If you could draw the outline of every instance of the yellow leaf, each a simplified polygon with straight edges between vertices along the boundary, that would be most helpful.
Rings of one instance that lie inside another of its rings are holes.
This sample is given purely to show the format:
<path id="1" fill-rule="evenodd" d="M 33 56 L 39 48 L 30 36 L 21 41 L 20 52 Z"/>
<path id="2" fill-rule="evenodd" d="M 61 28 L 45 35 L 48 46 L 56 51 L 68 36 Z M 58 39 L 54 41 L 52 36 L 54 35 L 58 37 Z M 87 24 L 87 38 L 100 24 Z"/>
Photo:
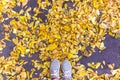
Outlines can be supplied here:
<path id="1" fill-rule="evenodd" d="M 40 26 L 40 30 L 45 30 L 46 29 L 44 24 L 41 24 Z"/>
<path id="2" fill-rule="evenodd" d="M 94 69 L 98 69 L 96 68 L 100 67 L 101 63 L 99 62 L 96 63 L 96 65 L 93 61 L 92 63 L 88 63 L 88 67 L 89 66 Z"/>
<path id="3" fill-rule="evenodd" d="M 73 56 L 73 54 L 69 53 L 68 56 L 68 57 L 70 60 Z"/>
<path id="4" fill-rule="evenodd" d="M 20 16 L 19 19 L 21 22 L 25 22 L 26 20 L 26 16 Z"/>
<path id="5" fill-rule="evenodd" d="M 46 48 L 47 51 L 51 50 L 55 50 L 53 49 L 57 48 L 57 44 L 55 43 L 51 43 L 53 44 L 48 45 L 47 50 Z"/>
<path id="6" fill-rule="evenodd" d="M 70 31 L 70 26 L 65 26 L 62 28 L 66 31 Z"/>
<path id="7" fill-rule="evenodd" d="M 26 47 L 25 47 L 21 45 L 22 46 L 18 46 L 18 48 L 21 52 L 21 54 L 26 54 Z"/>
<path id="8" fill-rule="evenodd" d="M 28 0 L 19 0 L 22 2 L 22 6 L 25 6 L 28 2 Z"/>
<path id="9" fill-rule="evenodd" d="M 82 77 L 86 76 L 87 72 L 85 70 L 81 70 L 80 72 L 79 70 L 79 76 L 83 76 Z"/>
<path id="10" fill-rule="evenodd" d="M 21 72 L 20 76 L 21 74 L 21 78 L 26 78 L 27 76 L 26 77 L 26 72 Z"/>
<path id="11" fill-rule="evenodd" d="M 77 50 L 76 49 L 72 49 L 71 48 L 70 53 L 75 54 L 77 54 Z"/>
<path id="12" fill-rule="evenodd" d="M 104 34 L 104 30 L 100 28 L 99 35 L 100 35 Z"/>
<path id="13" fill-rule="evenodd" d="M 58 34 L 55 34 L 54 36 L 59 39 L 62 37 Z"/>
<path id="14" fill-rule="evenodd" d="M 100 50 L 104 50 L 106 48 L 103 42 L 101 43 L 100 44 L 100 48 L 99 46 Z"/>
<path id="15" fill-rule="evenodd" d="M 92 17 L 92 19 L 91 20 L 94 25 L 96 24 L 96 17 Z"/>
<path id="16" fill-rule="evenodd" d="M 53 43 L 54 41 L 54 39 L 52 37 L 50 40 L 49 38 L 49 43 Z"/>
<path id="17" fill-rule="evenodd" d="M 21 66 L 17 66 L 15 67 L 16 73 L 19 73 L 21 71 L 22 67 Z"/>
<path id="18" fill-rule="evenodd" d="M 18 42 L 18 37 L 15 37 L 17 38 L 12 39 L 13 43 L 15 43 L 17 46 Z"/>
<path id="19" fill-rule="evenodd" d="M 99 5 L 97 1 L 98 0 L 93 0 L 93 5 L 97 10 L 99 6 Z"/>
<path id="20" fill-rule="evenodd" d="M 4 80 L 4 79 L 1 73 L 0 75 L 0 80 Z"/>

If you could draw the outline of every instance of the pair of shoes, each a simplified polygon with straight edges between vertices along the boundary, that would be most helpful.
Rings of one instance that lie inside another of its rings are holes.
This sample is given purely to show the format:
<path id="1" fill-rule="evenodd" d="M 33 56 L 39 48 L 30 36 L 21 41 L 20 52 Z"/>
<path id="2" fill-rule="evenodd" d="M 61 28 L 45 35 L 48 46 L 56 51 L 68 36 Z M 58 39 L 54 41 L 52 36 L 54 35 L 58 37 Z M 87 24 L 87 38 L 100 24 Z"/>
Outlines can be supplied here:
<path id="1" fill-rule="evenodd" d="M 62 64 L 62 70 L 63 74 L 62 77 L 63 79 L 67 79 L 71 80 L 72 78 L 72 67 L 69 61 L 68 60 L 64 60 Z M 59 73 L 60 65 L 58 60 L 56 59 L 54 59 L 51 64 L 50 68 L 51 78 L 55 78 L 59 79 L 60 78 Z"/>

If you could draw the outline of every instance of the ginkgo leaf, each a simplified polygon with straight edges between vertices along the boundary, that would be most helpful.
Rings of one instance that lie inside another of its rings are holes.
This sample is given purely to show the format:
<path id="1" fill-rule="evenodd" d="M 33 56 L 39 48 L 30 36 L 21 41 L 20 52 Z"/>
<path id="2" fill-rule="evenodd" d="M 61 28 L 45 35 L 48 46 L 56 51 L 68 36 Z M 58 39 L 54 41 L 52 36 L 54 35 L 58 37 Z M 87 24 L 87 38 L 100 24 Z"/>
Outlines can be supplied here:
<path id="1" fill-rule="evenodd" d="M 0 80 L 4 80 L 3 76 L 0 74 Z"/>
<path id="2" fill-rule="evenodd" d="M 14 42 L 17 46 L 18 42 L 18 38 L 15 38 L 11 40 Z"/>
<path id="3" fill-rule="evenodd" d="M 25 22 L 26 20 L 26 16 L 20 16 L 19 19 L 21 22 Z"/>
<path id="4" fill-rule="evenodd" d="M 99 62 L 95 63 L 88 63 L 88 67 L 89 66 L 94 69 L 98 69 L 96 68 L 100 67 L 101 63 Z"/>
<path id="5" fill-rule="evenodd" d="M 25 47 L 21 45 L 19 47 L 18 45 L 18 50 L 22 51 L 21 52 L 21 54 L 26 54 L 26 47 Z"/>
<path id="6" fill-rule="evenodd" d="M 54 36 L 59 39 L 62 37 L 58 34 L 55 34 Z"/>
<path id="7" fill-rule="evenodd" d="M 93 5 L 97 10 L 99 5 L 97 0 L 93 0 Z"/>
<path id="8" fill-rule="evenodd" d="M 25 78 L 24 79 L 28 76 L 26 76 L 26 72 L 21 72 L 20 76 L 21 74 L 21 78 Z"/>
<path id="9" fill-rule="evenodd" d="M 57 44 L 55 43 L 53 43 L 49 45 L 48 46 L 46 49 L 47 51 L 51 50 L 55 50 L 53 49 L 57 48 Z"/>
<path id="10" fill-rule="evenodd" d="M 100 49 L 103 50 L 106 48 L 103 42 L 100 44 Z"/>
<path id="11" fill-rule="evenodd" d="M 73 54 L 69 53 L 68 55 L 68 59 L 71 59 L 73 56 Z"/>
<path id="12" fill-rule="evenodd" d="M 70 31 L 70 26 L 65 26 L 62 28 L 66 31 Z"/>

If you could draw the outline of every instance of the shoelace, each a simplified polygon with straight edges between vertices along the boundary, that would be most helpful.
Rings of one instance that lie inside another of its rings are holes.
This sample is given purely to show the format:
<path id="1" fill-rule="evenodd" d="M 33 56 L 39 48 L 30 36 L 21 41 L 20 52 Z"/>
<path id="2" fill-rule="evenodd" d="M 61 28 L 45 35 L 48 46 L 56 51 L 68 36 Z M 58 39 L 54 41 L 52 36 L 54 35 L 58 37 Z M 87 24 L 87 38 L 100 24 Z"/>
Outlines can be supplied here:
<path id="1" fill-rule="evenodd" d="M 71 77 L 71 72 L 69 71 L 65 71 L 63 76 L 69 78 L 67 77 Z"/>
<path id="2" fill-rule="evenodd" d="M 55 70 L 51 72 L 51 77 L 54 77 L 59 78 L 59 74 L 57 70 Z"/>

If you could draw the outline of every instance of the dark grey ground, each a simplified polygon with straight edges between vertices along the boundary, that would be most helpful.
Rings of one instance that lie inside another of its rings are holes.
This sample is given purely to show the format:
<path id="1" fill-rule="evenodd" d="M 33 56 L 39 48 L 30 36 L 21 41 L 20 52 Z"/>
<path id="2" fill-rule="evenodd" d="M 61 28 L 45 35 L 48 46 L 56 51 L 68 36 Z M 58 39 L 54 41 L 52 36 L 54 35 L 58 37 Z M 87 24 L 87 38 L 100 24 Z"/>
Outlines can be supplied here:
<path id="1" fill-rule="evenodd" d="M 106 37 L 105 41 L 104 41 L 106 48 L 105 50 L 100 53 L 99 54 L 99 49 L 96 48 L 96 52 L 90 57 L 84 57 L 79 61 L 80 63 L 86 65 L 84 66 L 88 67 L 87 64 L 89 62 L 102 62 L 104 59 L 106 62 L 106 64 L 112 63 L 115 63 L 115 68 L 120 68 L 120 38 L 116 39 L 108 35 L 104 36 Z M 15 45 L 15 44 L 9 41 L 5 41 L 6 43 L 6 47 L 7 48 L 3 49 L 2 55 L 1 53 L 0 56 L 5 56 L 6 58 L 9 57 L 10 53 Z M 32 61 L 33 59 L 36 60 L 36 59 L 39 60 L 38 56 L 39 54 L 39 52 L 35 54 L 32 54 L 34 55 L 30 58 L 29 59 L 26 55 L 24 58 L 21 58 L 18 60 L 22 59 L 28 61 L 29 63 L 23 66 L 26 70 L 30 71 L 32 67 L 31 59 Z M 32 11 L 36 6 L 37 8 L 36 0 L 30 0 L 27 5 L 28 7 L 27 7 L 23 7 L 24 11 L 25 10 L 29 7 L 30 7 L 32 7 L 32 10 L 30 12 L 31 16 L 35 14 L 36 13 Z M 4 39 L 4 34 L 1 33 L 4 32 L 4 30 L 2 26 L 2 24 L 9 24 L 10 20 L 13 20 L 11 19 L 13 18 L 9 19 L 1 23 L 0 24 L 0 41 L 3 37 Z M 105 65 L 103 69 L 99 69 L 101 68 L 97 69 L 97 70 L 99 74 L 105 73 L 109 73 L 110 71 L 110 69 L 106 66 L 108 65 Z M 45 16 L 47 13 L 47 11 L 46 10 L 42 10 L 42 9 L 40 10 L 44 12 L 43 13 L 38 15 L 37 17 L 38 17 L 42 18 L 43 22 L 46 22 L 47 17 Z M 14 8 L 12 9 L 15 10 L 17 12 L 19 12 L 22 7 L 21 6 L 17 6 Z M 17 36 L 14 35 L 16 34 L 11 33 L 10 38 L 11 39 Z M 70 2 L 67 4 L 70 6 L 73 4 Z M 39 73 L 43 70 L 38 70 L 40 71 L 36 71 L 36 73 Z M 40 75 L 35 75 L 32 77 L 37 77 Z M 46 7 L 49 9 L 50 7 L 51 6 Z M 80 51 L 79 54 L 81 55 Z M 5 17 L 7 17 L 6 14 Z"/>

